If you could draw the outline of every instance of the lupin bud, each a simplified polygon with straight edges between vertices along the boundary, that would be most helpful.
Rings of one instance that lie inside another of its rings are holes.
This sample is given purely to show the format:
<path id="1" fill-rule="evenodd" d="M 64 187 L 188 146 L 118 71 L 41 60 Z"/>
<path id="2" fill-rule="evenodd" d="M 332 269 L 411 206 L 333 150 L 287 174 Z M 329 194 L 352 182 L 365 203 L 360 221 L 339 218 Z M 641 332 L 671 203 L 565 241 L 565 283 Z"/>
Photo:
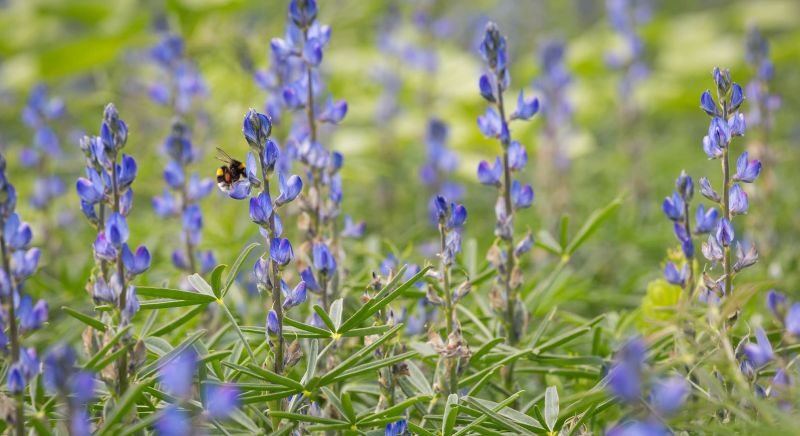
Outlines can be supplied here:
<path id="1" fill-rule="evenodd" d="M 731 77 L 730 70 L 726 68 L 721 69 L 717 67 L 715 67 L 712 72 L 712 74 L 720 96 L 726 96 L 731 86 L 732 82 Z"/>

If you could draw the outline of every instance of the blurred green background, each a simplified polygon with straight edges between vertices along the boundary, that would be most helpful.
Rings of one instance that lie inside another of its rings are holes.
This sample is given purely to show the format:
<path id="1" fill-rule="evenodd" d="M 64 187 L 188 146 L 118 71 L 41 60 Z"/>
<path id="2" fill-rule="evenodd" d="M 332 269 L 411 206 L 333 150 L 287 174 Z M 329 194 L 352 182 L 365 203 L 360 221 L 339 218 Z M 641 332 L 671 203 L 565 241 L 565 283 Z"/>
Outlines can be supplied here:
<path id="1" fill-rule="evenodd" d="M 671 224 L 660 211 L 661 200 L 672 191 L 675 178 L 683 168 L 695 177 L 719 178 L 718 164 L 707 160 L 700 144 L 709 120 L 698 108 L 700 93 L 712 85 L 710 73 L 714 65 L 731 67 L 734 80 L 744 84 L 755 74 L 744 61 L 746 26 L 757 24 L 769 40 L 777 72 L 773 88 L 783 99 L 769 143 L 777 159 L 763 171 L 774 175 L 777 189 L 769 198 L 753 194 L 749 216 L 743 219 L 762 254 L 760 263 L 745 273 L 752 280 L 796 295 L 799 283 L 798 262 L 800 161 L 797 89 L 800 85 L 800 1 L 659 1 L 654 4 L 653 19 L 641 28 L 651 75 L 638 85 L 632 98 L 643 111 L 634 124 L 620 123 L 619 74 L 606 66 L 605 54 L 621 44 L 607 22 L 604 1 L 552 0 L 447 2 L 320 0 L 320 21 L 332 25 L 332 38 L 323 63 L 324 81 L 335 97 L 348 100 L 349 113 L 342 125 L 323 138 L 325 145 L 345 153 L 343 211 L 367 222 L 367 242 L 351 242 L 347 266 L 362 278 L 390 251 L 420 263 L 425 260 L 416 248 L 433 238 L 436 231 L 427 221 L 428 193 L 417 178 L 425 153 L 424 137 L 428 118 L 438 117 L 450 124 L 450 145 L 460 156 L 459 170 L 452 177 L 464 185 L 469 216 L 466 232 L 468 251 L 480 263 L 493 237 L 495 191 L 478 184 L 474 172 L 479 159 L 492 159 L 499 152 L 497 143 L 483 138 L 474 121 L 486 108 L 476 89 L 481 66 L 476 44 L 487 18 L 496 21 L 509 39 L 513 90 L 527 88 L 541 72 L 537 52 L 544 41 L 558 36 L 567 42 L 567 67 L 575 77 L 568 96 L 575 108 L 571 170 L 564 181 L 570 193 L 566 211 L 572 215 L 572 231 L 594 210 L 621 195 L 624 204 L 572 263 L 573 272 L 558 284 L 555 302 L 588 313 L 637 307 L 649 281 L 660 276 L 667 249 L 676 247 Z M 150 198 L 163 190 L 161 144 L 169 132 L 172 112 L 148 99 L 145 88 L 156 72 L 143 58 L 159 37 L 153 23 L 166 20 L 170 30 L 185 37 L 187 56 L 196 63 L 210 90 L 209 97 L 195 104 L 193 141 L 205 156 L 194 168 L 211 177 L 215 169 L 214 146 L 242 156 L 248 151 L 240 131 L 242 117 L 249 107 L 262 108 L 267 95 L 252 79 L 252 68 L 267 68 L 270 38 L 283 36 L 286 2 L 231 0 L 106 1 L 102 0 L 0 0 L 0 148 L 7 157 L 12 179 L 23 197 L 30 191 L 37 172 L 17 165 L 20 150 L 32 142 L 32 134 L 19 117 L 29 92 L 41 80 L 66 103 L 68 117 L 56 125 L 65 153 L 49 170 L 64 177 L 69 191 L 45 215 L 20 202 L 21 215 L 36 226 L 36 244 L 47 247 L 29 290 L 49 298 L 53 307 L 72 300 L 88 301 L 82 291 L 91 266 L 93 231 L 80 214 L 73 181 L 82 174 L 83 160 L 76 141 L 79 133 L 97 134 L 104 104 L 114 102 L 131 129 L 126 151 L 140 163 L 131 222 L 133 244 L 145 243 L 154 255 L 153 269 L 138 281 L 143 283 L 178 282 L 179 275 L 169 262 L 169 254 L 178 243 L 179 221 L 161 221 L 150 207 Z M 259 236 L 247 216 L 247 203 L 231 201 L 216 192 L 202 204 L 205 213 L 204 248 L 213 248 L 220 262 L 230 263 L 246 242 Z M 385 18 L 396 13 L 401 22 L 395 36 L 406 43 L 437 50 L 438 70 L 423 71 L 383 52 L 377 44 Z M 561 211 L 554 211 L 552 195 L 538 185 L 535 206 L 521 214 L 517 228 L 555 232 Z M 389 121 L 375 119 L 382 88 L 375 71 L 389 68 L 402 78 L 398 114 Z M 421 4 L 433 16 L 446 19 L 452 31 L 442 41 L 418 32 L 411 20 Z M 543 122 L 539 118 L 515 130 L 513 136 L 526 146 L 534 162 Z M 557 261 L 536 250 L 528 262 L 533 275 Z M 643 155 L 633 160 L 625 144 L 633 137 L 642 144 Z M 275 128 L 277 140 L 285 138 L 287 125 Z M 535 163 L 524 178 L 536 182 Z M 749 133 L 738 146 L 759 138 Z M 294 228 L 294 218 L 284 218 L 286 228 Z M 636 174 L 642 186 L 631 189 Z"/>

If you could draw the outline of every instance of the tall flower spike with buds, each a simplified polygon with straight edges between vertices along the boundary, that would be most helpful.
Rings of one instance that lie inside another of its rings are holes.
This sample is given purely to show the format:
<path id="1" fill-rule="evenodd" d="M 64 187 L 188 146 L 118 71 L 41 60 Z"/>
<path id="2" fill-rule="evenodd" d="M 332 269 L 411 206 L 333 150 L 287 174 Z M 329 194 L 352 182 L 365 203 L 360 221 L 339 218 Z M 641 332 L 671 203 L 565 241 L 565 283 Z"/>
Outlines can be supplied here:
<path id="1" fill-rule="evenodd" d="M 0 153 L 0 304 L 0 352 L 7 352 L 6 347 L 10 343 L 10 364 L 6 377 L 6 388 L 14 397 L 14 407 L 16 414 L 13 419 L 13 424 L 18 435 L 26 434 L 24 428 L 24 392 L 29 383 L 39 372 L 39 362 L 35 348 L 24 348 L 21 342 L 23 334 L 39 329 L 48 319 L 48 303 L 44 300 L 39 300 L 34 304 L 32 297 L 23 293 L 24 283 L 37 269 L 41 252 L 39 248 L 30 247 L 33 235 L 30 226 L 21 220 L 16 211 L 17 198 L 16 189 L 7 178 L 5 157 Z M 4 335 L 7 326 L 8 336 Z"/>
<path id="2" fill-rule="evenodd" d="M 189 273 L 207 273 L 217 264 L 212 251 L 201 251 L 197 249 L 200 242 L 203 223 L 199 202 L 212 192 L 214 185 L 213 180 L 206 178 L 201 179 L 195 172 L 190 175 L 187 167 L 196 160 L 196 154 L 189 136 L 188 126 L 179 119 L 173 121 L 171 132 L 164 144 L 164 152 L 169 158 L 163 174 L 167 186 L 162 195 L 153 197 L 152 204 L 155 211 L 161 218 L 180 217 L 182 225 L 181 237 L 183 241 L 183 247 L 175 250 L 172 254 L 173 264 L 178 268 Z"/>
<path id="3" fill-rule="evenodd" d="M 91 277 L 87 288 L 91 290 L 93 298 L 97 304 L 111 304 L 115 309 L 113 320 L 111 313 L 104 315 L 108 324 L 116 324 L 120 330 L 129 324 L 139 307 L 136 289 L 131 283 L 134 277 L 146 271 L 150 267 L 151 256 L 145 245 L 132 250 L 128 244 L 130 234 L 126 218 L 131 210 L 133 202 L 133 191 L 131 186 L 137 175 L 137 164 L 133 157 L 121 153 L 128 140 L 128 128 L 112 103 L 105 107 L 99 137 L 84 137 L 80 144 L 87 160 L 86 177 L 78 180 L 76 187 L 83 213 L 97 229 L 97 236 L 94 243 L 94 255 L 100 267 Z M 129 374 L 135 368 L 127 363 L 132 350 L 129 336 L 121 341 L 128 352 L 122 353 L 117 362 L 117 392 L 120 396 L 127 390 Z"/>
<path id="4" fill-rule="evenodd" d="M 341 264 L 343 254 L 339 239 L 343 236 L 356 235 L 352 226 L 344 231 L 338 227 L 338 223 L 343 195 L 340 170 L 343 164 L 343 154 L 330 150 L 321 143 L 319 137 L 320 130 L 326 125 L 337 125 L 345 118 L 348 109 L 347 102 L 322 93 L 322 84 L 319 72 L 325 49 L 331 37 L 330 26 L 320 24 L 317 18 L 317 0 L 292 0 L 289 5 L 287 39 L 274 38 L 271 45 L 275 58 L 281 62 L 295 62 L 300 59 L 300 66 L 293 77 L 283 83 L 282 93 L 285 107 L 299 113 L 286 147 L 306 168 L 306 191 L 301 205 L 302 211 L 301 225 L 306 230 L 307 242 L 301 250 L 307 258 L 311 258 L 314 244 L 323 244 L 329 247 L 337 261 Z M 316 276 L 317 283 L 329 282 L 332 286 L 321 291 L 324 306 L 337 292 L 337 277 Z M 285 195 L 282 184 L 281 198 Z"/>
<path id="5" fill-rule="evenodd" d="M 160 104 L 172 107 L 175 113 L 184 114 L 191 110 L 195 99 L 204 97 L 208 95 L 208 89 L 202 77 L 195 66 L 185 55 L 185 42 L 181 36 L 164 31 L 158 43 L 150 49 L 149 57 L 160 70 L 160 76 L 156 82 L 150 85 L 148 92 L 152 100 Z"/>
<path id="6" fill-rule="evenodd" d="M 510 84 L 510 74 L 507 68 L 506 39 L 500 32 L 496 24 L 490 22 L 486 27 L 484 36 L 480 46 L 480 52 L 488 71 L 479 78 L 480 95 L 494 107 L 488 107 L 484 116 L 478 117 L 478 125 L 484 136 L 499 140 L 503 158 L 497 157 L 492 165 L 485 161 L 479 162 L 478 177 L 481 183 L 498 187 L 498 197 L 495 208 L 496 218 L 495 235 L 499 238 L 489 251 L 488 257 L 497 274 L 492 293 L 492 303 L 498 314 L 503 331 L 509 343 L 514 344 L 518 341 L 527 324 L 527 313 L 517 293 L 522 279 L 517 263 L 520 256 L 530 249 L 529 236 L 524 237 L 515 247 L 514 228 L 514 213 L 522 208 L 530 207 L 534 194 L 531 186 L 512 179 L 512 172 L 521 170 L 527 161 L 527 154 L 522 145 L 511 139 L 509 123 L 514 120 L 528 120 L 538 111 L 539 103 L 536 98 L 525 98 L 521 91 L 516 109 L 511 116 L 507 115 L 504 94 Z"/>
<path id="7" fill-rule="evenodd" d="M 709 159 L 722 161 L 722 184 L 719 193 L 713 188 L 707 178 L 700 179 L 701 192 L 706 199 L 719 205 L 722 211 L 721 216 L 715 230 L 711 232 L 702 249 L 704 256 L 713 263 L 721 262 L 723 270 L 722 275 L 715 279 L 707 278 L 704 282 L 705 289 L 704 294 L 715 294 L 716 298 L 730 294 L 733 289 L 733 279 L 741 270 L 754 264 L 757 259 L 757 253 L 752 245 L 746 249 L 736 237 L 733 221 L 736 215 L 745 214 L 748 210 L 748 194 L 743 188 L 744 184 L 754 182 L 761 170 L 761 163 L 756 160 L 750 160 L 747 152 L 742 152 L 737 159 L 735 171 L 731 164 L 733 138 L 745 135 L 745 116 L 739 111 L 745 99 L 744 91 L 740 85 L 732 81 L 730 71 L 726 69 L 715 68 L 712 74 L 715 85 L 716 99 L 708 89 L 700 96 L 700 108 L 712 118 L 707 133 L 702 142 L 704 151 Z M 734 245 L 736 249 L 737 261 L 733 261 Z"/>
<path id="8" fill-rule="evenodd" d="M 283 323 L 284 311 L 305 302 L 307 285 L 302 281 L 291 291 L 281 277 L 283 271 L 293 259 L 295 253 L 289 240 L 281 237 L 283 226 L 278 214 L 281 209 L 296 198 L 302 189 L 303 182 L 298 175 L 287 176 L 278 172 L 279 195 L 273 196 L 270 185 L 277 181 L 274 172 L 280 153 L 278 146 L 270 137 L 272 130 L 271 118 L 251 108 L 243 118 L 243 134 L 250 148 L 245 165 L 246 176 L 239 182 L 243 196 L 234 195 L 232 190 L 229 194 L 232 198 L 239 199 L 249 198 L 249 215 L 252 221 L 259 226 L 259 230 L 266 242 L 267 252 L 256 262 L 253 272 L 259 290 L 270 293 L 272 298 L 272 306 L 267 315 L 267 337 L 273 347 L 274 359 L 273 368 L 276 373 L 282 373 L 285 363 L 284 353 L 285 343 L 283 335 Z M 272 343 L 272 338 L 277 338 L 277 344 Z"/>
<path id="9" fill-rule="evenodd" d="M 456 393 L 458 384 L 458 373 L 461 359 L 469 357 L 470 351 L 465 339 L 462 334 L 455 312 L 456 304 L 471 290 L 471 283 L 466 281 L 455 290 L 451 289 L 451 270 L 454 265 L 456 256 L 461 250 L 462 231 L 467 218 L 467 210 L 462 204 L 450 203 L 442 196 L 436 196 L 434 201 L 440 236 L 440 265 L 441 295 L 436 295 L 429 289 L 428 299 L 432 304 L 442 306 L 444 311 L 447 343 L 443 341 L 435 331 L 430 331 L 431 341 L 436 349 L 445 360 L 445 382 L 441 384 L 446 386 L 449 393 Z"/>
<path id="10" fill-rule="evenodd" d="M 677 179 L 675 185 L 675 190 L 671 196 L 665 198 L 662 204 L 662 209 L 667 217 L 673 222 L 674 233 L 680 245 L 684 261 L 682 265 L 676 265 L 673 261 L 668 261 L 664 270 L 665 279 L 672 284 L 678 285 L 686 289 L 687 295 L 691 295 L 695 287 L 694 262 L 695 247 L 694 242 L 694 236 L 710 233 L 716 226 L 718 211 L 712 207 L 707 210 L 703 204 L 698 205 L 694 216 L 695 222 L 693 230 L 690 204 L 694 194 L 694 181 L 684 170 Z"/>
<path id="11" fill-rule="evenodd" d="M 48 96 L 47 87 L 43 84 L 38 84 L 32 89 L 22 115 L 23 121 L 33 130 L 33 138 L 31 146 L 23 149 L 20 155 L 20 162 L 24 167 L 34 168 L 37 175 L 30 200 L 30 204 L 35 208 L 43 211 L 48 219 L 53 213 L 49 211 L 54 199 L 63 195 L 66 191 L 65 182 L 56 174 L 55 161 L 64 157 L 54 123 L 65 116 L 65 106 L 62 99 Z"/>

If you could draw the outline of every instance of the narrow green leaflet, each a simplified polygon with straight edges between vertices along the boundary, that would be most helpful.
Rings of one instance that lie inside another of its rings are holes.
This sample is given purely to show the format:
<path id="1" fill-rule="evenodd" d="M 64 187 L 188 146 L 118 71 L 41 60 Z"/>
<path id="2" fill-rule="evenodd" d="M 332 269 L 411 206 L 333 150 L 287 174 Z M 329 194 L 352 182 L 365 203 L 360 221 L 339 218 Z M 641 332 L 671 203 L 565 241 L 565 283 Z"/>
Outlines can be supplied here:
<path id="1" fill-rule="evenodd" d="M 250 244 L 242 250 L 237 258 L 234 263 L 227 276 L 224 287 L 221 289 L 220 293 L 223 298 L 226 295 L 230 288 L 233 284 L 244 262 L 248 257 L 253 250 L 261 244 L 255 243 Z"/>
<path id="2" fill-rule="evenodd" d="M 99 436 L 103 436 L 109 434 L 113 434 L 112 429 L 135 407 L 139 397 L 143 394 L 144 390 L 152 381 L 147 382 L 142 382 L 129 387 L 125 394 L 103 423 L 102 427 L 99 428 L 96 433 Z"/>
<path id="3" fill-rule="evenodd" d="M 457 394 L 450 394 L 446 402 L 442 423 L 442 435 L 447 436 L 453 435 L 459 408 L 459 399 Z"/>
<path id="4" fill-rule="evenodd" d="M 70 308 L 66 306 L 64 306 L 60 309 L 72 317 L 85 324 L 99 331 L 104 332 L 106 329 L 106 325 L 99 320 L 90 316 L 84 314 L 76 310 Z"/>
<path id="5" fill-rule="evenodd" d="M 424 276 L 431 267 L 427 265 L 407 281 L 395 289 L 384 296 L 384 292 L 391 288 L 396 281 L 398 281 L 397 277 L 401 277 L 405 267 L 401 268 L 394 280 L 387 285 L 376 297 L 366 304 L 365 304 L 354 314 L 342 324 L 338 331 L 339 333 L 343 333 L 357 325 L 373 315 L 392 301 L 402 295 L 404 291 L 412 286 Z"/>
<path id="6" fill-rule="evenodd" d="M 207 282 L 199 274 L 195 273 L 187 277 L 189 284 L 196 290 L 200 293 L 216 299 L 218 298 L 213 290 L 211 285 Z"/>
<path id="7" fill-rule="evenodd" d="M 556 386 L 551 386 L 546 389 L 545 396 L 545 405 L 544 414 L 545 422 L 549 430 L 553 433 L 559 414 L 559 399 Z"/>
<path id="8" fill-rule="evenodd" d="M 142 286 L 136 288 L 137 295 L 141 297 L 150 297 L 184 301 L 188 302 L 205 303 L 209 303 L 216 300 L 212 293 L 207 294 L 160 287 L 150 287 Z"/>
<path id="9" fill-rule="evenodd" d="M 622 203 L 621 199 L 617 198 L 603 208 L 593 212 L 576 234 L 566 249 L 565 254 L 570 255 L 574 253 L 594 232 L 596 232 L 600 225 L 610 217 Z"/>

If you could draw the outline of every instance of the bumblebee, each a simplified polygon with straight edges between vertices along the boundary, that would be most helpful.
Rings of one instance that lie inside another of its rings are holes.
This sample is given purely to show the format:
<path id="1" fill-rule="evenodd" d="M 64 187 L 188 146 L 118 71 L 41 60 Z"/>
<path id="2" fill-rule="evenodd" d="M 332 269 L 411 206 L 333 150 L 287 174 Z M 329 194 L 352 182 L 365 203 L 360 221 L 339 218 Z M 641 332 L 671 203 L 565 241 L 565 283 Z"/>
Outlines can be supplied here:
<path id="1" fill-rule="evenodd" d="M 218 186 L 222 191 L 227 192 L 231 190 L 233 184 L 242 178 L 246 177 L 246 167 L 244 163 L 231 157 L 223 150 L 217 147 L 217 154 L 216 158 L 225 164 L 216 170 L 216 175 Z"/>

